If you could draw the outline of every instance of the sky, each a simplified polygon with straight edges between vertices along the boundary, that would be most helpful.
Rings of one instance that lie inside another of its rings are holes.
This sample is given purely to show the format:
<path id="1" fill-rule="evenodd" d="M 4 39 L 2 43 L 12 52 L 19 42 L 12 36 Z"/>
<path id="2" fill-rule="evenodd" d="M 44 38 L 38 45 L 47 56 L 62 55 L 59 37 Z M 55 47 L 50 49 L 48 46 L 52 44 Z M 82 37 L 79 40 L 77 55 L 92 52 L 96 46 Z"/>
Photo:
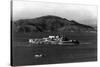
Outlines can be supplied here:
<path id="1" fill-rule="evenodd" d="M 13 1 L 12 12 L 14 22 L 15 21 L 21 19 L 27 19 L 34 18 L 47 15 L 53 15 L 68 19 L 69 20 L 74 20 L 82 24 L 92 25 L 96 25 L 97 23 L 97 7 L 92 5 L 93 6 L 88 5 L 72 4 L 61 3 L 57 3 L 41 2 L 25 1 Z"/>

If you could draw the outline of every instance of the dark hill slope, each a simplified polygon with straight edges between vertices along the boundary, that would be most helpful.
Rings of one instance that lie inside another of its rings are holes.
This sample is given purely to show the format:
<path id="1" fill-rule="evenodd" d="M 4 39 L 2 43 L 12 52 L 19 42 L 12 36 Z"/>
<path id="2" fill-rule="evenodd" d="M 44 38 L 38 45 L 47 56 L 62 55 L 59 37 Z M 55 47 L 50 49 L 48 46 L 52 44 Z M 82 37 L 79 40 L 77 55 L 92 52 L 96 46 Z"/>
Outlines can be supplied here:
<path id="1" fill-rule="evenodd" d="M 67 20 L 67 19 L 56 16 L 48 15 L 49 16 L 44 16 L 31 19 L 22 19 L 14 22 L 15 26 L 15 30 L 18 32 L 51 32 L 55 31 L 59 32 L 64 31 L 70 32 L 75 31 L 94 31 L 96 30 L 92 27 L 87 25 L 81 24 L 73 20 Z"/>

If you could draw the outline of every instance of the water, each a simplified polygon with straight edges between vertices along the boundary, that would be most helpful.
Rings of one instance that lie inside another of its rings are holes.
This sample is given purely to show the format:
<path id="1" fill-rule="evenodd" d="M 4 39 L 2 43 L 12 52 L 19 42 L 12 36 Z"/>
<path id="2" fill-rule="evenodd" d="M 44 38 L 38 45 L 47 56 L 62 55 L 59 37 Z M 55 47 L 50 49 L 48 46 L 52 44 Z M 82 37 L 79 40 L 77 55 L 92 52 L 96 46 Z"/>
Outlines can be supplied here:
<path id="1" fill-rule="evenodd" d="M 79 40 L 80 44 L 79 46 L 63 46 L 51 45 L 53 46 L 49 45 L 41 45 L 43 46 L 29 44 L 27 41 L 27 39 L 31 37 L 32 36 L 28 36 L 24 37 L 26 36 L 17 35 L 15 36 L 12 42 L 14 43 L 12 43 L 13 55 L 13 65 L 28 65 L 43 64 L 61 63 L 71 62 L 75 62 L 90 61 L 96 61 L 97 59 L 97 36 L 96 38 L 97 34 L 95 33 L 83 33 L 85 34 L 81 33 L 80 34 L 74 33 L 70 33 L 72 34 L 66 34 L 70 39 L 74 39 Z M 37 56 L 39 57 L 34 57 Z"/>

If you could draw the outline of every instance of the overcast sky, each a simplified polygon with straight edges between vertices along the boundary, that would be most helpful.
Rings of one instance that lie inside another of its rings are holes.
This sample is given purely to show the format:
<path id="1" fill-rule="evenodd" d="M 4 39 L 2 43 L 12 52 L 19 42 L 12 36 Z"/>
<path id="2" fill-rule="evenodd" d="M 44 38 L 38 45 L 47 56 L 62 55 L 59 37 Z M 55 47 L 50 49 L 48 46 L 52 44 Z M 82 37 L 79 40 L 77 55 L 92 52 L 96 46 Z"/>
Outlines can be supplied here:
<path id="1" fill-rule="evenodd" d="M 71 4 L 55 3 L 41 2 L 24 1 L 14 1 L 13 4 L 13 20 L 25 19 L 38 17 L 46 15 L 54 15 L 59 16 L 65 18 L 69 20 L 75 20 L 79 22 L 80 23 L 85 24 L 89 24 L 94 25 L 92 24 L 97 24 L 97 10 L 96 6 L 83 5 Z"/>

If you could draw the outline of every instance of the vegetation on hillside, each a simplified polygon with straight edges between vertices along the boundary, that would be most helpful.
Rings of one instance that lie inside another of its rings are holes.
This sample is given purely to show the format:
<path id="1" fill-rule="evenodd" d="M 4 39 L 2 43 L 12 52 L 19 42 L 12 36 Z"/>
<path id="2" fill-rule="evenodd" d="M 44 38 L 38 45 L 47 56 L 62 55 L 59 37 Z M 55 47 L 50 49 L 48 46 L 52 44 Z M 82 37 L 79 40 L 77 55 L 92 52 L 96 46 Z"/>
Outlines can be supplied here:
<path id="1" fill-rule="evenodd" d="M 17 32 L 25 32 L 23 33 L 32 32 L 54 32 L 52 31 L 56 32 L 54 31 L 60 32 L 65 31 L 70 32 L 79 31 L 77 32 L 86 31 L 94 31 L 96 30 L 92 27 L 87 25 L 81 24 L 77 22 L 74 20 L 69 20 L 65 18 L 62 18 L 57 16 L 47 15 L 48 16 L 44 16 L 30 19 L 23 19 L 15 21 L 13 23 L 14 30 Z"/>

